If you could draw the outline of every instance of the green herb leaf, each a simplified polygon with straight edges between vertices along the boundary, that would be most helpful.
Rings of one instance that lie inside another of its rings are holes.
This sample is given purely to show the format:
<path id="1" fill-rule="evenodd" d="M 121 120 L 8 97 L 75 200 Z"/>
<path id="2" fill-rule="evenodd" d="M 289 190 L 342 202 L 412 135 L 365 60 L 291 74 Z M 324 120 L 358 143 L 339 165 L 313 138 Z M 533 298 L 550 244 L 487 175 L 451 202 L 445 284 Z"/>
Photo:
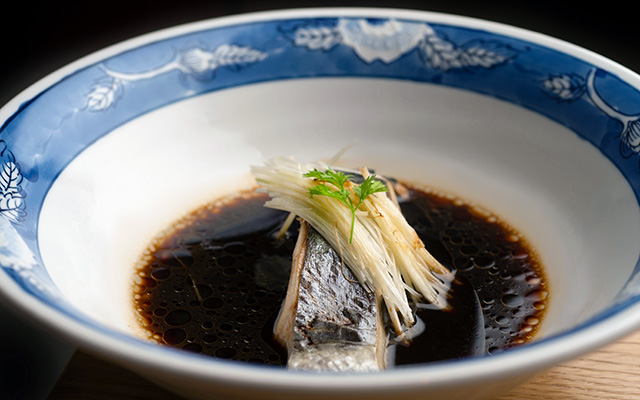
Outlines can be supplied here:
<path id="1" fill-rule="evenodd" d="M 332 184 L 335 188 L 334 190 L 322 183 L 309 189 L 309 196 L 311 199 L 315 195 L 321 195 L 330 197 L 338 200 L 345 204 L 350 210 L 352 215 L 350 241 L 348 242 L 352 243 L 355 223 L 355 215 L 356 211 L 362 202 L 370 195 L 379 192 L 385 192 L 388 190 L 383 183 L 375 179 L 375 175 L 370 176 L 364 180 L 362 184 L 358 185 L 352 182 L 352 190 L 358 197 L 358 203 L 354 204 L 350 197 L 351 192 L 344 187 L 352 176 L 347 175 L 340 171 L 335 171 L 329 167 L 325 172 L 315 169 L 304 174 L 304 177 L 312 178 L 318 181 Z"/>
<path id="2" fill-rule="evenodd" d="M 376 177 L 375 175 L 371 175 L 361 184 L 354 187 L 353 189 L 360 199 L 360 203 L 370 195 L 379 192 L 384 192 L 388 191 L 387 187 L 380 181 L 375 179 Z"/>
<path id="3" fill-rule="evenodd" d="M 332 184 L 338 188 L 343 189 L 345 184 L 351 177 L 351 175 L 346 175 L 340 171 L 335 171 L 330 168 L 325 172 L 315 169 L 306 173 L 302 176 L 313 178 L 322 181 L 327 182 Z"/>
<path id="4" fill-rule="evenodd" d="M 315 195 L 322 195 L 331 197 L 339 200 L 343 202 L 347 201 L 349 194 L 348 190 L 344 189 L 338 190 L 334 190 L 323 184 L 318 185 L 309 189 L 309 196 L 311 199 Z M 348 203 L 345 204 L 349 205 Z"/>

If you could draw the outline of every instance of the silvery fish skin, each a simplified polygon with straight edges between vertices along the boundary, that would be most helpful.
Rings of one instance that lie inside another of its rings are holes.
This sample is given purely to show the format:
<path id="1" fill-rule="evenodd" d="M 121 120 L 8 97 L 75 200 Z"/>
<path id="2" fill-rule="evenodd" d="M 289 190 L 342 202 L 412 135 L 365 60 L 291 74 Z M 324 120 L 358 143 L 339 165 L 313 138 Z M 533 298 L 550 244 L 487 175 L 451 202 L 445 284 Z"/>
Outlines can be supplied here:
<path id="1" fill-rule="evenodd" d="M 276 340 L 288 350 L 288 368 L 298 370 L 347 372 L 371 372 L 386 369 L 387 335 L 381 319 L 379 301 L 375 294 L 366 291 L 353 275 L 347 266 L 343 264 L 339 255 L 316 231 L 303 221 L 294 253 L 292 268 L 287 294 L 274 328 Z"/>

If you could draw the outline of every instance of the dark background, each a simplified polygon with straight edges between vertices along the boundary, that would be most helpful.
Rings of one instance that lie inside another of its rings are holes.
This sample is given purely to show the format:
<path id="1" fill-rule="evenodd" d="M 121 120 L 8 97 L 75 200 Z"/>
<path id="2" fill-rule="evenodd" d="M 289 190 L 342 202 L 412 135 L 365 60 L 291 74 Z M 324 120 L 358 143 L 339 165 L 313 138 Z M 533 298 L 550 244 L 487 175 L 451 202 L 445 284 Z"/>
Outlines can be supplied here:
<path id="1" fill-rule="evenodd" d="M 279 0 L 258 1 L 132 0 L 90 1 L 78 2 L 50 0 L 41 4 L 27 1 L 11 0 L 12 8 L 6 5 L 0 25 L 2 56 L 0 60 L 0 106 L 4 104 L 32 83 L 70 62 L 112 44 L 146 33 L 184 23 L 233 14 L 274 9 L 331 6 L 361 6 L 407 8 L 449 13 L 474 17 L 505 23 L 557 37 L 599 53 L 640 73 L 640 30 L 637 13 L 620 1 L 610 1 L 590 6 L 585 2 L 566 4 L 559 1 L 490 1 L 446 0 L 352 1 L 303 1 Z"/>

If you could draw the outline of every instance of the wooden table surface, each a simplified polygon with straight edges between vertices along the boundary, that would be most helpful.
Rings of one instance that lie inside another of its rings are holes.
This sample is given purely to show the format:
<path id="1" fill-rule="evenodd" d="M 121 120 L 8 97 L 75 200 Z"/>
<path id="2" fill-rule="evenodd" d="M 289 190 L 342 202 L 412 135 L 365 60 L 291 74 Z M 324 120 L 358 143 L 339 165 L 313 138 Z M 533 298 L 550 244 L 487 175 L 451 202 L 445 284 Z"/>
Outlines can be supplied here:
<path id="1" fill-rule="evenodd" d="M 538 400 L 542 399 L 565 400 L 627 400 L 640 399 L 640 330 L 600 350 L 573 361 L 558 366 L 507 394 L 496 398 L 495 400 Z M 50 395 L 48 400 L 104 400 L 108 399 L 131 400 L 183 400 L 181 397 L 166 391 L 126 370 L 92 356 L 79 350 L 74 355 Z"/>

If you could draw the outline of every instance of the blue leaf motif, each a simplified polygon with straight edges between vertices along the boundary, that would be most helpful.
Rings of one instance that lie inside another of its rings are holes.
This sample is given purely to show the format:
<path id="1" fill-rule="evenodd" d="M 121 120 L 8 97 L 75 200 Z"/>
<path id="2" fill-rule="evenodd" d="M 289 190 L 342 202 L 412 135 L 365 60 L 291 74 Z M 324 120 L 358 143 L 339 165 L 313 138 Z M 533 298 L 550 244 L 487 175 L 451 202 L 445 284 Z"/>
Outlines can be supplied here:
<path id="1" fill-rule="evenodd" d="M 487 41 L 477 40 L 468 43 L 462 46 L 461 50 L 463 54 L 464 65 L 468 67 L 473 67 L 490 68 L 501 65 L 513 59 L 516 55 L 516 50 L 509 46 L 497 41 Z"/>
<path id="2" fill-rule="evenodd" d="M 439 37 L 432 29 L 430 32 L 426 35 L 418 46 L 422 60 L 428 67 L 442 71 L 447 71 L 451 69 L 464 67 L 464 63 L 462 58 L 463 52 L 452 43 Z"/>
<path id="3" fill-rule="evenodd" d="M 340 32 L 336 27 L 335 20 L 316 19 L 306 23 L 288 24 L 281 25 L 279 29 L 284 35 L 288 39 L 296 46 L 306 47 L 310 50 L 322 50 L 326 51 L 341 43 L 342 39 Z"/>
<path id="4" fill-rule="evenodd" d="M 23 198 L 19 196 L 15 197 L 10 195 L 2 195 L 0 198 L 0 214 L 4 217 L 13 222 L 19 222 L 23 220 L 26 214 L 24 210 L 25 206 L 25 203 Z"/>
<path id="5" fill-rule="evenodd" d="M 457 45 L 445 37 L 437 35 L 431 28 L 418 47 L 420 51 L 421 58 L 426 65 L 434 69 L 445 72 L 453 69 L 470 68 L 483 68 L 487 69 L 499 66 L 512 60 L 517 54 L 516 50 L 504 44 L 497 41 L 489 41 L 475 40 L 461 46 Z"/>
<path id="6" fill-rule="evenodd" d="M 203 80 L 208 80 L 213 78 L 217 66 L 214 64 L 212 53 L 195 46 L 194 48 L 190 48 L 180 53 L 178 62 L 181 66 L 184 72 L 196 79 Z"/>
<path id="7" fill-rule="evenodd" d="M 266 58 L 266 54 L 251 47 L 224 44 L 211 51 L 198 47 L 191 48 L 181 52 L 178 63 L 183 71 L 196 79 L 205 80 L 212 79 L 217 69 L 221 67 L 234 71 L 238 71 L 247 66 L 261 61 Z"/>
<path id="8" fill-rule="evenodd" d="M 25 206 L 24 197 L 21 185 L 23 177 L 12 153 L 7 147 L 6 142 L 0 140 L 0 162 L 3 162 L 0 166 L 0 215 L 14 222 L 18 222 L 22 220 L 26 214 L 24 210 Z"/>
<path id="9" fill-rule="evenodd" d="M 544 89 L 549 96 L 561 102 L 571 102 L 580 98 L 587 91 L 585 79 L 577 74 L 569 74 L 551 75 L 544 79 L 542 83 Z"/>
<path id="10" fill-rule="evenodd" d="M 623 131 L 620 136 L 621 139 L 620 144 L 620 151 L 621 155 L 625 158 L 629 158 L 635 154 L 640 154 L 640 120 L 636 119 L 629 121 L 626 127 Z"/>
<path id="11" fill-rule="evenodd" d="M 342 40 L 339 32 L 334 28 L 320 27 L 318 28 L 303 28 L 296 31 L 294 41 L 297 46 L 305 46 L 311 50 L 315 50 L 319 49 L 324 50 L 329 50 L 332 48 Z"/>
<path id="12" fill-rule="evenodd" d="M 122 96 L 122 82 L 114 78 L 109 78 L 101 80 L 95 84 L 92 91 L 88 94 L 86 108 L 92 111 L 103 111 L 113 106 L 118 98 Z"/>
<path id="13" fill-rule="evenodd" d="M 0 170 L 0 193 L 7 194 L 15 194 L 20 192 L 21 188 L 19 186 L 22 180 L 22 176 L 18 167 L 14 162 L 8 161 L 3 164 Z"/>
<path id="14" fill-rule="evenodd" d="M 266 54 L 250 47 L 224 44 L 218 47 L 212 54 L 212 60 L 214 65 L 237 71 L 245 66 L 259 62 L 266 58 Z"/>

